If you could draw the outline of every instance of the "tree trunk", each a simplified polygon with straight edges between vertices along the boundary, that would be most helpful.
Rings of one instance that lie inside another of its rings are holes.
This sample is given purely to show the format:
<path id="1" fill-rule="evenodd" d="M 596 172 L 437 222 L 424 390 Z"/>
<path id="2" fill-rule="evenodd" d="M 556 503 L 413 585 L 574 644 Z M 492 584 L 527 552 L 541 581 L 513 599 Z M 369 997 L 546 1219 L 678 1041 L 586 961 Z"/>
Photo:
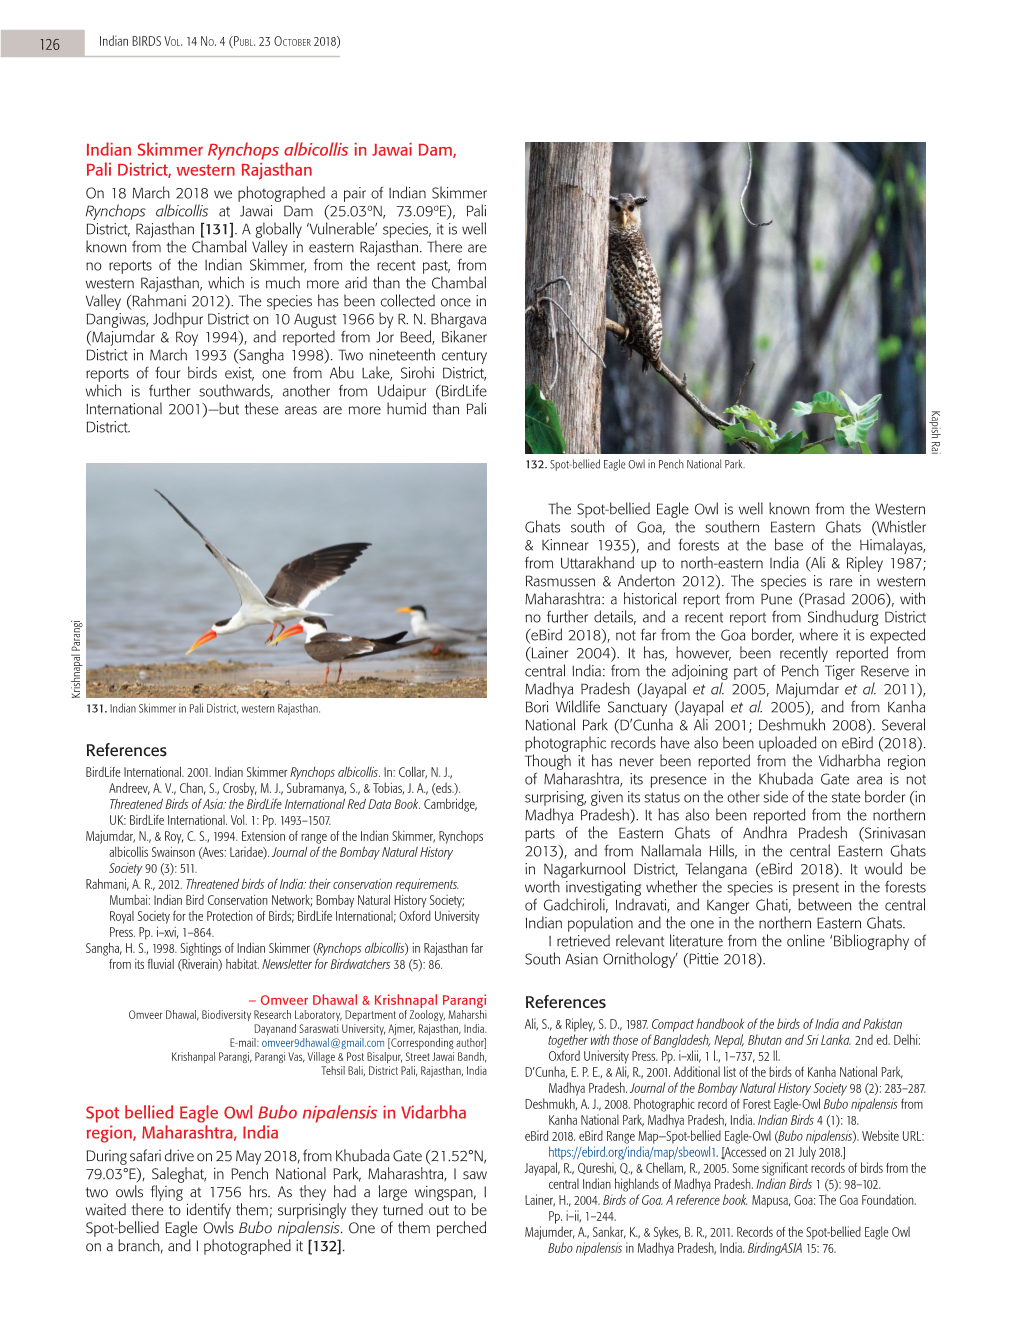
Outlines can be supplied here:
<path id="1" fill-rule="evenodd" d="M 608 249 L 608 209 L 612 143 L 590 143 L 532 143 L 530 150 L 526 260 L 526 306 L 535 309 L 526 315 L 526 383 L 538 383 L 544 396 L 555 402 L 568 453 L 599 453 L 602 364 L 597 355 L 605 353 L 605 285 Z"/>
<path id="2" fill-rule="evenodd" d="M 655 372 L 641 372 L 641 357 L 633 358 L 609 336 L 606 343 L 602 404 L 602 453 L 657 453 L 663 450 L 662 380 Z M 641 175 L 643 144 L 622 142 L 613 144 L 611 184 L 610 191 L 615 195 L 623 191 L 638 195 L 645 193 L 646 184 Z M 619 321 L 618 311 L 607 301 L 606 314 Z"/>
<path id="3" fill-rule="evenodd" d="M 815 181 L 815 147 L 813 143 L 799 143 L 797 149 L 796 204 L 793 242 L 794 256 L 795 295 L 798 337 L 798 361 L 795 387 L 798 399 L 811 400 L 819 385 L 817 362 L 818 346 L 815 336 L 811 286 L 810 237 Z M 817 443 L 821 437 L 817 418 L 809 417 L 801 423 L 811 443 Z"/>
<path id="4" fill-rule="evenodd" d="M 780 431 L 790 428 L 807 430 L 809 437 L 818 434 L 805 425 L 805 419 L 788 415 L 794 399 L 809 400 L 820 384 L 817 359 L 845 293 L 874 236 L 876 221 L 881 208 L 881 191 L 877 186 L 870 202 L 846 248 L 833 268 L 826 290 L 817 309 L 812 312 L 808 271 L 808 238 L 811 206 L 807 196 L 809 155 L 805 150 L 798 150 L 797 213 L 794 237 L 796 296 L 798 319 L 798 359 L 780 388 L 767 414 L 777 421 Z M 800 148 L 810 147 L 810 156 L 814 157 L 812 144 L 800 144 Z M 830 383 L 832 390 L 839 388 L 839 381 Z M 805 312 L 810 312 L 810 324 L 804 320 Z"/>
<path id="5" fill-rule="evenodd" d="M 729 352 L 727 394 L 727 402 L 734 400 L 752 359 L 752 344 L 759 275 L 760 229 L 746 224 L 742 216 L 740 223 L 745 230 L 740 264 L 735 266 L 731 258 L 726 209 L 719 174 L 719 143 L 699 143 L 703 166 L 703 191 L 709 213 L 713 259 L 722 298 Z M 763 176 L 767 143 L 754 143 L 753 148 L 754 166 L 745 201 L 747 212 L 755 222 L 760 218 Z"/>
<path id="6" fill-rule="evenodd" d="M 881 419 L 894 430 L 896 452 L 917 453 L 925 451 L 925 337 L 923 325 L 925 313 L 925 227 L 923 194 L 926 171 L 926 148 L 924 143 L 842 143 L 843 148 L 875 179 L 884 166 L 882 211 L 876 229 L 878 237 L 880 304 L 879 358 L 880 363 Z"/>

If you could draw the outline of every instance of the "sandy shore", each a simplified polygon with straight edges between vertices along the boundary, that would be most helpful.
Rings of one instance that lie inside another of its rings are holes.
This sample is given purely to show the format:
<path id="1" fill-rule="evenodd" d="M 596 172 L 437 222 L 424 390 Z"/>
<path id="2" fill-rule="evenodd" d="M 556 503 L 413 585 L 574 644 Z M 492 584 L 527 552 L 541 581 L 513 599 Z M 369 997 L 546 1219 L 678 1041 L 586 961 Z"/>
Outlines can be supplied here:
<path id="1" fill-rule="evenodd" d="M 111 666 L 86 671 L 86 695 L 88 699 L 133 698 L 149 700 L 170 698 L 189 699 L 216 699 L 277 700 L 289 698 L 484 698 L 487 694 L 487 678 L 483 675 L 452 676 L 439 681 L 419 681 L 408 679 L 403 673 L 388 677 L 343 674 L 338 684 L 332 674 L 328 684 L 317 681 L 304 682 L 304 674 L 287 678 L 270 678 L 261 670 L 236 662 L 210 661 L 204 664 L 182 664 Z"/>

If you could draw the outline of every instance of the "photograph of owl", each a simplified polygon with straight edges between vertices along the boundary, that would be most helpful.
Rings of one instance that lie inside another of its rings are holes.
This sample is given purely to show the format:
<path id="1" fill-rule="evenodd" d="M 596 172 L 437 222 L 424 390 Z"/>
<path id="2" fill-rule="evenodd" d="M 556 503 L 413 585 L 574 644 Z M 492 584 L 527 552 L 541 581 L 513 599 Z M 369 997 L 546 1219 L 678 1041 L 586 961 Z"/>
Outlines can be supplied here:
<path id="1" fill-rule="evenodd" d="M 628 193 L 610 197 L 608 267 L 613 300 L 621 323 L 628 333 L 621 344 L 632 351 L 636 349 L 642 357 L 642 371 L 647 371 L 650 362 L 654 369 L 659 368 L 662 336 L 661 292 L 658 278 L 641 229 L 641 208 L 647 201 L 646 196 L 635 197 Z"/>

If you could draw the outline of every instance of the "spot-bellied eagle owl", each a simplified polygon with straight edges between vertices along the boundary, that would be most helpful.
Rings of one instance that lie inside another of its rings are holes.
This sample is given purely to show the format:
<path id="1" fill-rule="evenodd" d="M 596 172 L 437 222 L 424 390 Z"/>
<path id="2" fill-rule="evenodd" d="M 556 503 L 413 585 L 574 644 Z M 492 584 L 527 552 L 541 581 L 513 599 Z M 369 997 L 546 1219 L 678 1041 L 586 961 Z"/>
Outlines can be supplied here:
<path id="1" fill-rule="evenodd" d="M 649 362 L 656 370 L 659 366 L 662 335 L 661 298 L 659 281 L 642 233 L 640 208 L 648 199 L 623 193 L 610 197 L 608 266 L 612 295 L 621 322 L 627 333 L 622 346 L 639 352 L 643 358 L 642 370 L 647 371 Z"/>

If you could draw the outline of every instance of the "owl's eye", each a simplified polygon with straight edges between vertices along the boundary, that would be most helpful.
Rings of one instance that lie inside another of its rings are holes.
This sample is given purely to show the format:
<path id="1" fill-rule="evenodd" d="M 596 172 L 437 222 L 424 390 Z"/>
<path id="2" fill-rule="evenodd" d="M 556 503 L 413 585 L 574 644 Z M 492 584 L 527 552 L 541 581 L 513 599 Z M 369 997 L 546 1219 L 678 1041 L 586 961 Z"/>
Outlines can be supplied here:
<path id="1" fill-rule="evenodd" d="M 631 206 L 627 208 L 629 212 L 633 213 L 635 207 Z"/>

